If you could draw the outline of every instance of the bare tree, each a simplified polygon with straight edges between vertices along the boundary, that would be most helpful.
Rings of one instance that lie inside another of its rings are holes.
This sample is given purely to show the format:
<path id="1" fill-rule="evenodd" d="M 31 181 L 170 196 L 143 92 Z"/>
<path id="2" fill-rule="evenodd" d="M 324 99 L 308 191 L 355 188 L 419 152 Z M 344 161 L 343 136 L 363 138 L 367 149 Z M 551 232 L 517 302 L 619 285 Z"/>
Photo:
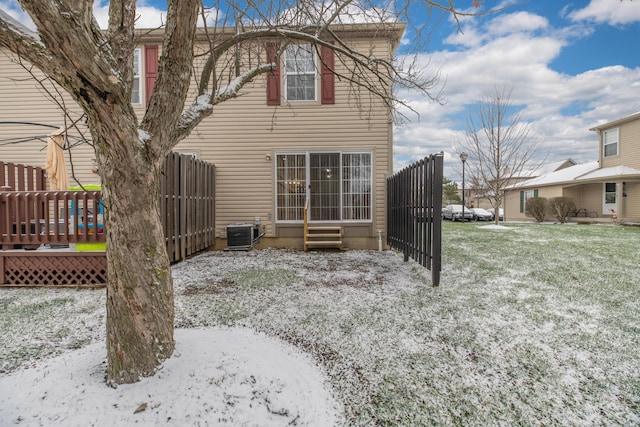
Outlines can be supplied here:
<path id="1" fill-rule="evenodd" d="M 534 171 L 539 168 L 542 162 L 538 156 L 539 142 L 533 133 L 530 125 L 511 104 L 511 91 L 500 90 L 496 89 L 494 94 L 486 97 L 478 104 L 475 112 L 468 115 L 467 122 L 466 139 L 460 146 L 458 150 L 468 152 L 467 165 L 472 182 L 481 183 L 485 193 L 496 213 L 494 223 L 499 224 L 499 210 L 503 205 L 505 187 L 516 184 L 524 178 L 529 178 Z"/>
<path id="2" fill-rule="evenodd" d="M 107 296 L 107 382 L 112 385 L 137 381 L 140 377 L 153 375 L 158 365 L 172 354 L 175 346 L 173 335 L 174 313 L 172 280 L 159 214 L 159 176 L 166 154 L 212 112 L 215 105 L 238 96 L 239 90 L 257 77 L 274 71 L 279 57 L 289 43 L 307 43 L 318 49 L 332 49 L 344 72 L 338 78 L 350 84 L 353 103 L 366 112 L 374 98 L 391 108 L 401 103 L 392 90 L 394 85 L 404 85 L 437 99 L 437 76 L 424 78 L 411 62 L 401 64 L 390 58 L 376 58 L 371 51 L 357 51 L 340 34 L 339 27 L 350 22 L 370 22 L 375 24 L 370 36 L 383 38 L 406 10 L 381 9 L 371 4 L 349 0 L 333 0 L 326 2 L 220 2 L 206 8 L 200 0 L 169 0 L 157 80 L 144 116 L 139 120 L 130 103 L 133 84 L 133 54 L 137 41 L 135 0 L 110 0 L 109 25 L 105 32 L 100 29 L 92 11 L 93 1 L 61 0 L 19 0 L 37 28 L 34 33 L 0 10 L 0 45 L 37 67 L 70 94 L 87 116 L 106 206 L 108 275 Z M 426 12 L 438 10 L 455 18 L 469 14 L 458 11 L 451 1 L 424 1 Z M 199 14 L 214 23 L 199 31 L 206 33 L 208 50 L 199 49 L 195 42 Z M 187 102 L 194 66 L 200 60 L 196 97 Z M 264 60 L 267 44 L 277 42 L 278 48 L 268 61 Z"/>

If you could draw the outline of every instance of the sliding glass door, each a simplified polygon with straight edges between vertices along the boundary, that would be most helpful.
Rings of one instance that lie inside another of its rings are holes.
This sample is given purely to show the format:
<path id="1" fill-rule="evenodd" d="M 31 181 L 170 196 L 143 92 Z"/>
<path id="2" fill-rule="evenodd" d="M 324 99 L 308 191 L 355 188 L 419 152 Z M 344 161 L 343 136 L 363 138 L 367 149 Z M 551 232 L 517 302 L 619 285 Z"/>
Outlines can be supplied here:
<path id="1" fill-rule="evenodd" d="M 277 221 L 299 221 L 303 219 L 304 199 L 309 198 L 309 221 L 371 221 L 371 194 L 372 186 L 371 153 L 364 153 L 309 152 L 292 154 L 277 154 L 276 159 L 277 204 Z"/>

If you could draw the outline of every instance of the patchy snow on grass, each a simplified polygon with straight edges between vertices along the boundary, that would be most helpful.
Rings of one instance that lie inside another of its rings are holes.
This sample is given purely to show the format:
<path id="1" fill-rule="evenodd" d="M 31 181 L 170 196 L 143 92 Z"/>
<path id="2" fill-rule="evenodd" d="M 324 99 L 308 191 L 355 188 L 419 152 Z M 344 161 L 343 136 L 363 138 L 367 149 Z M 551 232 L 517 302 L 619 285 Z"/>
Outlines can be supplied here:
<path id="1" fill-rule="evenodd" d="M 164 375 L 171 360 L 185 360 L 186 353 L 206 352 L 221 364 L 241 360 L 263 350 L 214 344 L 211 339 L 199 339 L 204 345 L 184 350 L 180 345 L 183 330 L 255 331 L 276 347 L 286 342 L 309 356 L 304 363 L 325 373 L 328 393 L 313 404 L 336 409 L 329 396 L 339 401 L 335 423 L 319 416 L 320 425 L 527 425 L 570 426 L 640 424 L 640 315 L 638 294 L 640 227 L 566 226 L 549 224 L 504 224 L 511 232 L 494 232 L 474 223 L 444 223 L 443 228 L 443 263 L 440 288 L 431 287 L 429 271 L 413 262 L 402 263 L 402 255 L 389 251 L 304 252 L 270 249 L 241 252 L 207 252 L 173 266 L 179 356 L 168 361 L 158 375 Z M 5 289 L 0 290 L 1 327 L 10 333 L 0 335 L 1 384 L 1 390 L 51 362 L 51 357 L 88 349 L 104 340 L 104 291 Z M 170 403 L 153 395 L 155 377 L 144 380 L 146 395 L 120 407 L 131 422 L 144 419 L 131 414 L 131 407 L 147 402 L 146 417 Z M 201 413 L 201 425 L 216 424 L 221 415 L 245 420 L 246 411 L 223 413 L 225 394 L 205 399 L 217 412 Z M 219 378 L 220 372 L 199 375 L 195 364 L 183 364 L 192 387 L 200 387 L 200 378 Z M 256 388 L 285 396 L 285 384 L 265 382 Z M 260 367 L 265 378 L 282 378 L 281 367 Z M 78 384 L 79 372 L 67 365 L 67 387 Z M 103 352 L 93 363 L 94 375 L 104 375 Z M 219 388 L 232 391 L 244 383 L 224 383 Z M 0 425 L 15 422 L 14 414 L 8 420 L 0 411 Z M 37 396 L 35 383 L 21 384 Z M 309 425 L 293 415 L 292 425 Z M 290 414 L 297 414 L 297 403 L 287 407 Z M 36 398 L 24 404 L 37 407 L 40 403 Z M 174 393 L 176 408 L 181 394 Z M 224 350 L 229 359 L 214 352 Z"/>

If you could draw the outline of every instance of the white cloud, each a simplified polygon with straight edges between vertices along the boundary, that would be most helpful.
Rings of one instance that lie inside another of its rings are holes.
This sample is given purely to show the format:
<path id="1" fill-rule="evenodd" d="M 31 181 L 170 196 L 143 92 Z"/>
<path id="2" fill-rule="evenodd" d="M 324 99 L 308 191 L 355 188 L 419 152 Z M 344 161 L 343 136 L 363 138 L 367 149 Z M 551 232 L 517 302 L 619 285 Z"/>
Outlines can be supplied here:
<path id="1" fill-rule="evenodd" d="M 167 13 L 165 10 L 161 10 L 154 7 L 142 6 L 144 7 L 137 7 L 136 12 L 137 17 L 135 26 L 136 28 L 147 29 L 157 28 L 163 26 L 166 22 Z"/>
<path id="2" fill-rule="evenodd" d="M 160 27 L 165 23 L 167 14 L 166 11 L 153 7 L 144 5 L 144 2 L 138 2 L 136 9 L 136 28 L 150 29 Z M 107 28 L 109 19 L 109 1 L 99 1 L 94 3 L 93 11 L 100 28 L 105 29 Z"/>
<path id="3" fill-rule="evenodd" d="M 161 26 L 166 19 L 166 11 L 161 10 L 154 7 L 146 6 L 141 1 L 136 10 L 138 18 L 136 24 L 136 28 L 155 28 Z M 14 0 L 0 1 L 0 8 L 12 17 L 24 25 L 31 29 L 35 29 L 35 25 L 27 13 L 23 11 L 19 4 Z M 93 10 L 96 20 L 101 28 L 106 29 L 108 24 L 109 16 L 109 1 L 96 1 L 93 6 Z"/>
<path id="4" fill-rule="evenodd" d="M 444 42 L 454 45 L 460 45 L 470 47 L 477 47 L 489 40 L 495 39 L 497 37 L 520 33 L 530 33 L 548 28 L 549 24 L 548 20 L 544 17 L 523 11 L 506 14 L 497 15 L 481 27 L 477 27 L 478 20 L 465 20 L 462 24 L 461 30 L 448 37 Z"/>
<path id="5" fill-rule="evenodd" d="M 640 22 L 640 3 L 636 0 L 593 0 L 584 8 L 569 13 L 568 17 L 575 21 L 591 21 L 599 23 L 606 23 L 610 25 L 615 25 L 628 24 L 636 22 Z"/>
<path id="6" fill-rule="evenodd" d="M 443 92 L 448 104 L 442 106 L 427 102 L 423 97 L 404 93 L 404 97 L 420 115 L 420 120 L 395 131 L 396 167 L 432 153 L 445 151 L 445 176 L 458 180 L 459 166 L 455 145 L 465 138 L 465 110 L 497 89 L 512 89 L 511 100 L 514 105 L 522 106 L 521 114 L 532 126 L 541 143 L 542 152 L 550 162 L 571 157 L 580 163 L 597 159 L 597 136 L 588 129 L 599 123 L 622 117 L 640 109 L 640 102 L 633 88 L 640 88 L 640 67 L 631 68 L 618 65 L 599 68 L 575 75 L 560 73 L 553 69 L 551 64 L 575 38 L 588 34 L 592 30 L 579 25 L 558 29 L 550 27 L 547 20 L 530 14 L 512 14 L 487 21 L 483 27 L 467 26 L 463 35 L 457 34 L 446 40 L 455 44 L 455 49 L 438 51 L 419 59 L 425 65 L 430 61 L 431 72 L 440 69 L 446 84 Z M 519 32 L 518 25 L 506 25 L 511 20 L 521 23 L 523 29 Z"/>
<path id="7" fill-rule="evenodd" d="M 492 20 L 489 30 L 494 35 L 503 35 L 515 33 L 530 32 L 547 28 L 549 24 L 546 18 L 532 13 L 522 11 L 509 14 L 500 15 Z"/>

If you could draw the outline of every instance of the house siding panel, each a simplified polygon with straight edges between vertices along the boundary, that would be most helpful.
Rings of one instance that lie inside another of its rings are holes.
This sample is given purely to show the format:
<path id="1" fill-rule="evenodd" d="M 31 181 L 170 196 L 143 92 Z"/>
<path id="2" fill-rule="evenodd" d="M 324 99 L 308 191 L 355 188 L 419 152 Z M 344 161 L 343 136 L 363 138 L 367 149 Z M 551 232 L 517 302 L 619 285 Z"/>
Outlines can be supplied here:
<path id="1" fill-rule="evenodd" d="M 582 186 L 574 186 L 565 188 L 564 187 L 563 196 L 573 200 L 577 208 L 583 208 L 583 197 Z"/>
<path id="2" fill-rule="evenodd" d="M 372 114 L 363 114 L 351 105 L 348 86 L 336 79 L 335 90 L 335 104 L 322 105 L 320 101 L 285 104 L 275 107 L 266 105 L 265 97 L 266 75 L 242 89 L 242 96 L 217 106 L 212 117 L 202 122 L 194 133 L 175 147 L 177 151 L 198 152 L 202 159 L 217 164 L 217 237 L 226 237 L 226 226 L 238 222 L 253 222 L 257 216 L 264 226 L 267 237 L 280 237 L 275 220 L 275 153 L 290 151 L 364 151 L 372 153 L 374 187 L 373 202 L 373 221 L 366 226 L 368 235 L 373 238 L 377 237 L 377 230 L 384 230 L 386 226 L 385 197 L 385 179 L 392 171 L 391 121 L 383 104 L 376 100 Z M 375 51 L 376 55 L 389 57 L 388 44 L 381 44 Z M 335 61 L 337 71 L 341 70 L 341 61 Z M 349 227 L 345 227 L 345 236 L 350 237 Z M 247 111 L 251 111 L 251 120 L 247 120 Z M 362 225 L 357 233 L 362 235 Z"/>
<path id="3" fill-rule="evenodd" d="M 598 216 L 602 216 L 603 190 L 602 183 L 591 183 L 593 184 L 582 185 L 582 204 L 577 207 L 586 209 L 591 212 L 592 211 L 597 212 Z"/>
<path id="4" fill-rule="evenodd" d="M 371 222 L 345 227 L 345 235 L 349 238 L 350 229 L 354 230 L 354 236 L 377 238 L 377 230 L 384 230 L 386 226 L 385 197 L 385 179 L 392 171 L 392 123 L 386 107 L 375 98 L 370 105 L 366 93 L 357 102 L 344 81 L 336 78 L 334 89 L 334 104 L 322 105 L 319 98 L 317 102 L 284 104 L 279 106 L 268 106 L 266 100 L 266 76 L 262 76 L 243 88 L 240 97 L 216 106 L 213 115 L 202 122 L 193 133 L 176 147 L 176 151 L 197 153 L 198 158 L 217 165 L 216 236 L 226 238 L 226 225 L 238 222 L 253 222 L 256 217 L 260 218 L 268 237 L 276 237 L 274 165 L 276 151 L 359 151 L 372 153 L 372 175 L 374 182 L 372 198 L 373 213 Z M 37 121 L 58 126 L 63 124 L 62 114 L 54 104 L 46 100 L 32 80 L 14 81 L 17 77 L 27 77 L 22 67 L 8 61 L 3 50 L 0 54 L 0 95 L 3 100 L 3 121 Z M 43 165 L 46 153 L 44 142 L 34 141 L 0 148 L 4 161 Z M 73 148 L 74 170 L 79 183 L 98 183 L 98 176 L 91 173 L 93 151 L 89 144 Z M 391 43 L 386 39 L 379 39 L 372 50 L 369 40 L 353 39 L 354 43 L 362 50 L 380 57 L 391 58 Z M 2 138 L 24 135 L 24 126 L 2 126 Z M 65 94 L 65 101 L 74 111 L 75 116 L 80 116 L 82 110 Z M 371 111 L 359 111 L 357 107 L 359 101 L 368 107 L 373 106 Z M 140 118 L 145 113 L 142 105 L 133 105 Z M 338 72 L 344 71 L 342 61 L 336 58 L 335 65 Z M 191 90 L 191 100 L 195 93 L 195 82 Z M 202 64 L 195 64 L 196 73 Z"/>
<path id="5" fill-rule="evenodd" d="M 618 142 L 618 156 L 602 157 L 602 131 L 599 136 L 600 140 L 600 155 L 602 159 L 601 163 L 602 167 L 627 166 L 634 167 L 640 169 L 640 120 L 637 120 L 625 123 L 618 126 L 619 131 Z"/>
<path id="6" fill-rule="evenodd" d="M 34 82 L 22 66 L 16 62 L 15 56 L 4 49 L 0 49 L 0 98 L 2 105 L 2 114 L 0 118 L 0 144 L 19 138 L 37 137 L 39 138 L 8 145 L 0 145 L 0 156 L 3 161 L 44 167 L 46 158 L 46 135 L 57 129 L 21 124 L 23 122 L 46 124 L 58 127 L 64 125 L 65 121 L 63 114 L 54 101 L 45 96 L 41 87 Z M 73 148 L 73 170 L 71 167 L 69 153 L 65 150 L 65 155 L 70 185 L 75 185 L 79 182 L 86 184 L 99 182 L 97 175 L 91 173 L 94 155 L 92 147 L 87 144 L 80 144 Z M 70 112 L 70 117 L 79 118 L 83 112 L 67 93 L 62 90 L 64 102 Z M 33 68 L 34 75 L 40 79 L 44 77 L 37 69 Z M 83 132 L 88 135 L 86 128 L 79 124 Z M 45 82 L 46 87 L 52 89 L 51 83 Z M 71 137 L 78 137 L 78 133 L 72 132 Z M 7 124 L 7 122 L 18 122 L 13 124 Z M 77 143 L 75 138 L 71 143 Z"/>
<path id="7" fill-rule="evenodd" d="M 622 215 L 626 217 L 630 217 L 634 218 L 635 222 L 640 222 L 640 182 L 628 182 L 627 185 L 627 196 L 622 199 L 623 200 Z"/>
<path id="8" fill-rule="evenodd" d="M 520 210 L 521 198 L 521 192 L 532 190 L 534 191 L 534 197 L 541 197 L 549 199 L 562 196 L 563 194 L 562 186 L 553 186 L 551 187 L 542 187 L 534 189 L 530 188 L 514 190 L 506 192 L 505 203 L 505 216 L 509 220 L 533 220 L 533 219 Z"/>

